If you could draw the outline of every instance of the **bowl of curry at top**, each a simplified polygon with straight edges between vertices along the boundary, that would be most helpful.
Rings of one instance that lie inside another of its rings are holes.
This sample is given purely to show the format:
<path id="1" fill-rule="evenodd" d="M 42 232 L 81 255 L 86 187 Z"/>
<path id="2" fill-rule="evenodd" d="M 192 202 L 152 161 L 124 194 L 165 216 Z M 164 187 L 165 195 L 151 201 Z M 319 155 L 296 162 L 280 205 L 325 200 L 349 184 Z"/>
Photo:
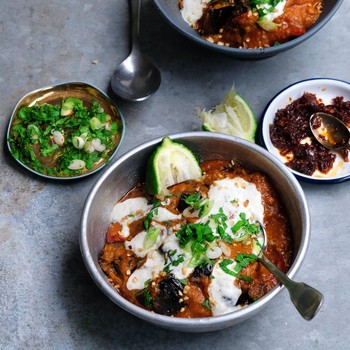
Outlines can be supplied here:
<path id="1" fill-rule="evenodd" d="M 262 147 L 242 139 L 223 134 L 207 132 L 188 132 L 168 136 L 171 140 L 187 147 L 199 160 L 202 171 L 201 178 L 194 180 L 189 180 L 168 187 L 168 195 L 159 198 L 148 193 L 144 185 L 147 161 L 161 142 L 162 138 L 154 139 L 134 148 L 115 161 L 96 181 L 86 199 L 81 219 L 80 246 L 83 259 L 92 278 L 101 290 L 117 305 L 131 314 L 156 326 L 183 332 L 202 332 L 213 331 L 235 325 L 255 315 L 265 307 L 272 304 L 274 298 L 283 288 L 273 276 L 255 259 L 261 246 L 260 225 L 264 225 L 267 233 L 267 257 L 291 278 L 297 273 L 305 257 L 310 237 L 310 220 L 308 206 L 300 184 L 286 167 Z"/>
<path id="2" fill-rule="evenodd" d="M 307 40 L 320 30 L 333 16 L 341 6 L 342 0 L 335 1 L 317 0 L 282 0 L 273 2 L 268 0 L 264 2 L 251 0 L 227 1 L 174 0 L 154 0 L 161 13 L 170 25 L 187 38 L 195 43 L 215 51 L 241 59 L 256 59 L 270 57 L 295 47 Z"/>

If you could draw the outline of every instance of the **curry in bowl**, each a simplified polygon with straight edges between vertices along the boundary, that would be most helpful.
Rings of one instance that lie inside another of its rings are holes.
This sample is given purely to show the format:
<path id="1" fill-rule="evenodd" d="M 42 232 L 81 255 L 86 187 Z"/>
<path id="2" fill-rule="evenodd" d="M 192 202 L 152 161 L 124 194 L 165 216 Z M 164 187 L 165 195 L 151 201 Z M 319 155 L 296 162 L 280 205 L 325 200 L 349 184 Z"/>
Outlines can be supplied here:
<path id="1" fill-rule="evenodd" d="M 163 315 L 184 318 L 199 318 L 224 315 L 238 310 L 260 299 L 278 285 L 278 280 L 256 260 L 263 243 L 261 224 L 265 226 L 268 238 L 266 256 L 283 271 L 287 272 L 292 263 L 293 248 L 289 222 L 279 197 L 267 177 L 260 172 L 250 170 L 234 162 L 226 160 L 207 160 L 201 163 L 203 174 L 200 180 L 188 180 L 168 187 L 169 195 L 161 198 L 149 195 L 142 183 L 130 189 L 114 206 L 110 215 L 110 222 L 106 235 L 106 241 L 99 258 L 100 266 L 117 292 L 130 302 L 142 308 Z"/>
<path id="2" fill-rule="evenodd" d="M 195 29 L 202 38 L 210 42 L 221 46 L 252 49 L 272 47 L 289 41 L 304 34 L 319 18 L 322 12 L 323 0 L 178 0 L 182 17 L 187 23 Z"/>

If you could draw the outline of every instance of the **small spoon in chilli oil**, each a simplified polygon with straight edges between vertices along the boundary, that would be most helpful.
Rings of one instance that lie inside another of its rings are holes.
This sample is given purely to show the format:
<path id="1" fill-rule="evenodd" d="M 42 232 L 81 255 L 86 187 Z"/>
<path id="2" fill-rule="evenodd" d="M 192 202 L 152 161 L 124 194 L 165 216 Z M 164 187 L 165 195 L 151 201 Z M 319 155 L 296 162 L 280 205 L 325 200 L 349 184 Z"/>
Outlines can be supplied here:
<path id="1" fill-rule="evenodd" d="M 330 114 L 321 112 L 318 112 L 311 115 L 309 122 L 311 130 L 317 141 L 322 145 L 328 149 L 333 150 L 339 150 L 345 148 L 350 149 L 350 132 L 347 126 L 340 120 L 334 116 Z"/>

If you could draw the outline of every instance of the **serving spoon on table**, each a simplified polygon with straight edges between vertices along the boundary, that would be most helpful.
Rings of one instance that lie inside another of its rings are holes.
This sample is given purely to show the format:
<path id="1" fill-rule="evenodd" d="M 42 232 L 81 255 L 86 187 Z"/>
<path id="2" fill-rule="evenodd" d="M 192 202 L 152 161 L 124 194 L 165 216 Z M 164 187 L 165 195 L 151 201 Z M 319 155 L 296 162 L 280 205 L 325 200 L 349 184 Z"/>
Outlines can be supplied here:
<path id="1" fill-rule="evenodd" d="M 161 80 L 160 72 L 157 67 L 143 56 L 140 49 L 139 40 L 140 14 L 141 0 L 130 0 L 132 25 L 132 46 L 130 55 L 120 64 L 114 72 L 111 79 L 111 86 L 113 93 L 127 101 L 142 101 L 146 99 L 158 90 Z"/>
<path id="2" fill-rule="evenodd" d="M 319 291 L 312 287 L 302 282 L 296 282 L 292 280 L 272 263 L 264 254 L 266 250 L 267 244 L 267 238 L 266 231 L 263 225 L 260 224 L 263 234 L 264 243 L 261 246 L 261 250 L 259 254 L 257 254 L 257 260 L 277 278 L 287 289 L 289 293 L 292 302 L 300 314 L 304 319 L 309 320 L 313 319 L 322 306 L 324 300 L 323 296 Z"/>
<path id="3" fill-rule="evenodd" d="M 339 150 L 347 147 L 350 151 L 350 132 L 346 125 L 340 120 L 334 116 L 330 114 L 322 112 L 317 112 L 312 114 L 309 120 L 310 128 L 317 141 L 321 144 L 328 149 L 333 150 Z"/>

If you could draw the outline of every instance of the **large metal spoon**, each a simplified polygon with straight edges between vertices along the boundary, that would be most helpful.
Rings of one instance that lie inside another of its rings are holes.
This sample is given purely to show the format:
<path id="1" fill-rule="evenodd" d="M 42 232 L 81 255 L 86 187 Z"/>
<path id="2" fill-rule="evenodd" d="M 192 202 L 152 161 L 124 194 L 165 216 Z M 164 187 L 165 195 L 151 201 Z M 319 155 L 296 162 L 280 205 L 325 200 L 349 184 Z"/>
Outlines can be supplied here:
<path id="1" fill-rule="evenodd" d="M 311 320 L 317 313 L 320 309 L 323 303 L 323 295 L 318 291 L 312 287 L 302 282 L 296 282 L 292 280 L 287 276 L 272 263 L 264 254 L 267 244 L 267 237 L 265 229 L 263 225 L 260 225 L 264 236 L 264 242 L 260 254 L 258 254 L 258 261 L 274 275 L 287 289 L 290 295 L 290 299 L 302 317 L 307 320 Z"/>
<path id="2" fill-rule="evenodd" d="M 111 80 L 111 86 L 114 93 L 118 96 L 129 101 L 141 101 L 146 99 L 159 89 L 161 78 L 158 68 L 146 59 L 145 59 L 140 50 L 139 39 L 140 14 L 141 0 L 130 0 L 132 20 L 132 47 L 130 55 L 119 65 L 113 74 Z"/>
<path id="3" fill-rule="evenodd" d="M 344 148 L 350 149 L 350 143 L 349 145 L 350 136 L 350 132 L 346 125 L 341 121 L 337 118 L 330 114 L 325 113 L 321 112 L 316 113 L 312 114 L 309 121 L 311 130 L 317 141 L 325 147 L 331 150 L 338 150 Z"/>

